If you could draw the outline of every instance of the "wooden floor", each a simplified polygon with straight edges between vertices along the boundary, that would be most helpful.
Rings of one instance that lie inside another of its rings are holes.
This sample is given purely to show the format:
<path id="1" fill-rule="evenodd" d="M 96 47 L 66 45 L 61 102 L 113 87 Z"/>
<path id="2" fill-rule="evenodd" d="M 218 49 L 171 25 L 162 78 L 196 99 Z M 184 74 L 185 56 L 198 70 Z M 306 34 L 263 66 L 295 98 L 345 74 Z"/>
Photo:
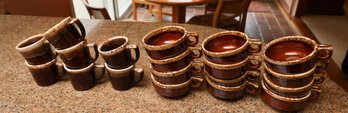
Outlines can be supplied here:
<path id="1" fill-rule="evenodd" d="M 266 43 L 276 38 L 277 38 L 290 35 L 298 35 L 295 31 L 295 30 L 291 28 L 288 22 L 284 16 L 281 12 L 277 5 L 274 1 L 266 0 L 268 1 L 258 0 L 253 0 L 249 8 L 246 25 L 246 29 L 245 32 L 249 37 L 254 38 L 258 38 L 262 39 Z M 148 10 L 142 7 L 138 7 L 140 8 L 137 8 L 138 14 L 137 12 L 138 21 L 154 22 L 158 22 L 157 19 L 156 15 L 152 15 Z M 188 20 L 192 17 L 196 15 L 203 15 L 204 13 L 204 7 L 202 6 L 190 6 L 192 7 L 187 7 L 186 18 L 186 20 Z M 165 22 L 171 22 L 171 17 L 169 16 L 163 16 L 164 23 Z M 171 7 L 165 7 L 163 12 L 171 12 Z"/>

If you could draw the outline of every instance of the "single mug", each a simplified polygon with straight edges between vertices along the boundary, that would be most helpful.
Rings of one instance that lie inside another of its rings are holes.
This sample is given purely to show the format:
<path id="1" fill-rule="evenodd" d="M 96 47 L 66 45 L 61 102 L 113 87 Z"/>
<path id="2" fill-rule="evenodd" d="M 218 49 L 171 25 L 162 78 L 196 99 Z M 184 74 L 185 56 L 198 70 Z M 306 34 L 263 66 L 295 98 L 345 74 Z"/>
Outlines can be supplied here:
<path id="1" fill-rule="evenodd" d="M 59 23 L 54 26 L 44 33 L 45 37 L 56 49 L 60 50 L 68 48 L 81 42 L 85 40 L 85 29 L 83 25 L 80 21 L 80 20 L 76 18 L 72 19 L 69 17 L 67 17 Z"/>
<path id="2" fill-rule="evenodd" d="M 28 64 L 32 65 L 36 65 L 45 64 L 51 61 L 56 58 L 57 55 L 56 54 L 51 46 L 47 41 L 42 34 L 37 34 L 39 35 L 35 35 L 28 38 L 19 43 L 16 47 L 17 51 L 23 56 Z"/>
<path id="3" fill-rule="evenodd" d="M 191 47 L 188 49 L 183 53 L 174 57 L 166 59 L 161 60 L 157 60 L 153 59 L 150 57 L 148 57 L 148 59 L 150 62 L 152 66 L 152 69 L 157 71 L 160 72 L 166 72 L 177 71 L 182 69 L 188 66 L 193 60 L 201 57 L 202 56 L 201 49 L 196 47 Z"/>
<path id="4" fill-rule="evenodd" d="M 124 36 L 118 36 L 111 38 L 106 41 L 102 42 L 98 47 L 98 50 L 107 64 L 109 66 L 114 69 L 121 69 L 129 67 L 132 65 L 133 65 L 138 61 L 140 56 L 140 52 L 138 46 L 134 44 L 128 44 L 129 42 L 128 38 Z M 136 56 L 132 57 L 131 50 L 134 50 Z"/>
<path id="5" fill-rule="evenodd" d="M 104 77 L 105 69 L 104 65 L 97 65 L 93 63 L 88 66 L 84 68 L 80 69 L 71 69 L 64 65 L 64 69 L 66 70 L 70 81 L 74 89 L 78 91 L 84 91 L 90 89 L 95 86 L 96 82 Z"/>
<path id="6" fill-rule="evenodd" d="M 42 86 L 48 86 L 54 84 L 58 79 L 60 77 L 64 76 L 65 72 L 62 64 L 58 63 L 56 59 L 54 59 L 44 64 L 36 65 L 32 65 L 25 61 L 26 65 L 28 68 L 37 85 Z"/>
<path id="7" fill-rule="evenodd" d="M 231 64 L 240 62 L 246 59 L 249 55 L 253 53 L 257 53 L 261 50 L 262 46 L 262 42 L 258 39 L 249 39 L 247 35 L 241 32 L 235 31 L 227 31 L 223 32 L 220 32 L 212 35 L 205 39 L 202 44 L 203 52 L 205 54 L 205 58 L 209 61 L 218 64 Z"/>
<path id="8" fill-rule="evenodd" d="M 324 45 L 326 44 L 319 45 L 313 40 L 309 38 L 301 36 L 288 36 L 273 40 L 267 44 L 264 48 L 263 55 L 265 60 L 264 61 L 269 68 L 274 71 L 278 73 L 285 74 L 297 74 L 306 72 L 312 69 L 317 65 L 319 69 L 325 70 L 327 66 L 328 61 L 332 55 L 333 47 L 330 45 Z"/>
<path id="9" fill-rule="evenodd" d="M 155 79 L 153 75 L 151 75 L 153 86 L 158 95 L 169 98 L 179 98 L 183 97 L 191 91 L 189 90 L 195 89 L 199 89 L 201 87 L 203 80 L 204 79 L 193 77 L 192 77 L 187 81 L 183 83 L 177 84 L 163 84 L 159 82 Z"/>
<path id="10" fill-rule="evenodd" d="M 97 48 L 97 46 L 95 43 L 87 44 L 87 41 L 83 41 L 69 48 L 68 48 L 61 50 L 57 50 L 56 48 L 56 52 L 57 52 L 59 56 L 63 61 L 66 66 L 67 67 L 71 69 L 79 69 L 84 68 L 90 65 L 96 61 L 99 55 Z M 94 52 L 94 58 L 91 56 L 90 49 L 88 48 L 93 48 Z"/>
<path id="11" fill-rule="evenodd" d="M 198 43 L 199 39 L 198 33 L 194 32 L 188 32 L 185 28 L 178 26 L 167 26 L 154 30 L 147 34 L 143 37 L 142 42 L 143 43 L 148 55 L 153 59 L 158 60 L 160 60 L 170 58 L 178 55 L 182 53 L 190 46 L 190 47 L 194 46 Z M 190 37 L 194 37 L 194 40 L 190 39 Z"/>
<path id="12" fill-rule="evenodd" d="M 109 77 L 110 82 L 111 80 L 112 87 L 116 90 L 120 91 L 124 91 L 127 90 L 131 88 L 136 84 L 137 84 L 142 81 L 144 74 L 144 72 L 142 68 L 135 68 L 134 64 L 126 68 L 122 69 L 114 69 L 107 64 L 105 62 L 105 66 Z"/>

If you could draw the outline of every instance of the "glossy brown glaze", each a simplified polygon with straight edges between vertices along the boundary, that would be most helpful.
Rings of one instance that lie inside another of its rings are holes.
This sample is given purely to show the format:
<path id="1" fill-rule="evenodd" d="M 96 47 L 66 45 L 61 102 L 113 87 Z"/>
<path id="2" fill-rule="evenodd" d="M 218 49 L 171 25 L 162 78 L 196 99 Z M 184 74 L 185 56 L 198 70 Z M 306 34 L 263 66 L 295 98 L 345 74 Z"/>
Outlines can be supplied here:
<path id="1" fill-rule="evenodd" d="M 313 47 L 312 47 L 306 43 L 299 41 L 287 41 L 285 42 L 280 42 L 273 45 L 267 50 L 266 51 L 266 56 L 271 59 L 278 61 L 288 61 L 293 60 L 300 59 L 308 55 L 313 52 Z"/>
<path id="2" fill-rule="evenodd" d="M 166 50 L 146 50 L 149 56 L 154 59 L 160 60 L 170 58 L 178 55 L 182 53 L 186 50 L 188 49 L 188 45 L 186 43 L 182 43 L 178 45 L 173 47 Z"/>
<path id="3" fill-rule="evenodd" d="M 107 64 L 114 69 L 121 69 L 129 67 L 137 62 L 140 56 L 140 51 L 137 45 L 132 44 L 128 44 L 128 38 L 123 36 L 117 36 L 112 38 L 111 38 L 106 41 L 103 42 L 99 45 L 98 50 L 101 55 Z M 134 57 L 132 56 L 131 51 L 133 49 L 135 53 L 135 55 Z"/>
<path id="4" fill-rule="evenodd" d="M 233 100 L 238 99 L 242 97 L 244 93 L 245 85 L 246 81 L 240 85 L 239 84 L 234 86 L 228 86 L 220 85 L 215 82 L 208 77 L 206 77 L 207 83 L 207 89 L 208 91 L 211 95 L 220 99 L 224 99 Z"/>
<path id="5" fill-rule="evenodd" d="M 169 77 L 165 77 L 157 76 L 154 74 L 155 79 L 159 82 L 165 84 L 178 84 L 183 83 L 191 79 L 192 75 L 193 76 L 191 71 L 189 71 L 183 74 L 178 75 L 178 76 Z"/>
<path id="6" fill-rule="evenodd" d="M 312 59 L 305 62 L 293 65 L 280 65 L 271 63 L 265 60 L 264 62 L 266 63 L 268 67 L 272 69 L 273 71 L 284 74 L 294 74 L 303 73 L 308 71 L 314 67 L 317 61 L 316 59 Z"/>
<path id="7" fill-rule="evenodd" d="M 207 56 L 206 54 L 205 58 L 212 62 L 220 64 L 227 64 L 236 63 L 246 59 L 249 55 L 247 51 L 244 51 L 238 54 L 234 55 L 233 55 L 226 57 L 217 57 Z"/>
<path id="8" fill-rule="evenodd" d="M 144 73 L 142 68 L 135 68 L 133 64 L 132 66 L 122 69 L 113 69 L 106 64 L 105 65 L 109 77 L 110 83 L 111 81 L 112 86 L 115 90 L 122 91 L 128 90 L 132 88 L 135 84 L 139 83 L 143 78 Z"/>
<path id="9" fill-rule="evenodd" d="M 56 64 L 56 60 L 55 59 L 47 63 L 39 65 L 30 65 L 27 61 L 26 64 L 35 81 L 37 85 L 42 86 L 48 86 L 54 84 L 57 80 L 58 74 L 59 76 L 58 70 L 58 66 L 54 64 Z M 61 66 L 60 68 L 62 68 Z"/>
<path id="10" fill-rule="evenodd" d="M 302 87 L 307 85 L 312 82 L 312 81 L 314 78 L 314 73 L 312 73 L 305 77 L 298 79 L 286 79 L 275 76 L 274 76 L 270 73 L 266 71 L 265 71 L 267 79 L 268 77 L 270 81 L 275 84 L 283 87 L 287 87 L 291 88 Z M 289 76 L 291 76 L 290 74 Z"/>
<path id="11" fill-rule="evenodd" d="M 155 84 L 153 84 L 153 86 L 155 90 L 157 93 L 158 94 L 161 96 L 169 98 L 177 98 L 182 97 L 189 93 L 190 91 L 190 86 L 186 86 L 181 88 L 175 89 L 168 89 L 160 87 Z"/>
<path id="12" fill-rule="evenodd" d="M 288 91 L 282 91 L 274 87 L 271 87 L 271 86 L 266 83 L 268 82 L 262 82 L 265 84 L 266 88 L 267 88 L 274 93 L 281 96 L 295 98 L 303 97 L 309 94 L 311 90 L 310 87 L 304 90 L 300 91 L 292 91 L 286 92 Z"/>
<path id="13" fill-rule="evenodd" d="M 238 36 L 228 35 L 226 36 L 222 36 L 218 38 L 213 39 L 208 42 L 207 42 L 205 46 L 206 50 L 213 52 L 224 52 L 237 49 L 238 48 L 242 46 L 246 43 L 246 41 L 245 39 Z"/>
<path id="14" fill-rule="evenodd" d="M 56 54 L 54 53 L 52 48 L 51 48 L 50 44 L 45 41 L 47 41 L 43 36 L 42 34 L 38 34 L 38 35 L 33 36 L 26 39 L 19 43 L 16 47 L 17 51 L 22 55 L 29 64 L 34 65 L 44 64 L 56 58 Z"/>
<path id="15" fill-rule="evenodd" d="M 163 32 L 154 36 L 148 40 L 147 44 L 152 45 L 158 46 L 161 45 L 167 45 L 175 43 L 175 42 L 181 38 L 184 34 L 185 33 L 174 31 L 166 31 L 168 32 Z"/>

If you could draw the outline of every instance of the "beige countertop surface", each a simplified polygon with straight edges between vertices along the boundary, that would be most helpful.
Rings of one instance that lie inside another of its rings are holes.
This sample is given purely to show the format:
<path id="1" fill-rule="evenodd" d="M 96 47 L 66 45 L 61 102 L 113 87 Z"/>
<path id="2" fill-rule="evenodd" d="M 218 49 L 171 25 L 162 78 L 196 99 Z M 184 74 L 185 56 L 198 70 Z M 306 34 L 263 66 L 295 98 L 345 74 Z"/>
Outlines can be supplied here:
<path id="1" fill-rule="evenodd" d="M 145 59 L 147 55 L 141 43 L 142 37 L 148 32 L 162 26 L 172 25 L 170 24 L 163 24 L 117 21 L 87 20 L 81 20 L 87 31 L 87 39 L 89 43 L 94 42 L 98 44 L 107 39 L 114 36 L 121 35 L 127 36 L 132 44 L 138 44 L 141 49 L 142 56 L 137 64 L 137 67 L 143 67 L 145 71 L 145 79 L 138 85 L 129 90 L 120 92 L 113 89 L 110 83 L 106 77 L 93 88 L 86 91 L 75 91 L 68 80 L 62 80 L 48 87 L 41 87 L 36 85 L 29 71 L 24 63 L 24 59 L 15 49 L 16 44 L 27 37 L 44 32 L 64 18 L 23 16 L 13 16 L 0 15 L 0 112 L 94 112 L 189 112 L 212 112 L 216 113 L 225 112 L 278 112 L 263 103 L 259 97 L 255 96 L 246 95 L 241 99 L 233 101 L 226 101 L 217 99 L 213 97 L 204 89 L 197 91 L 192 91 L 186 97 L 179 99 L 170 99 L 164 98 L 158 95 L 153 88 L 150 77 L 149 62 Z M 327 79 L 322 87 L 323 92 L 317 100 L 311 101 L 309 105 L 302 112 L 322 112 L 326 113 L 337 112 L 348 112 L 348 94 L 339 86 L 331 80 Z M 181 24 L 174 24 L 185 27 L 190 31 L 194 31 L 200 33 L 200 44 L 208 36 L 223 30 L 213 28 Z M 101 56 L 97 62 L 102 63 Z"/>

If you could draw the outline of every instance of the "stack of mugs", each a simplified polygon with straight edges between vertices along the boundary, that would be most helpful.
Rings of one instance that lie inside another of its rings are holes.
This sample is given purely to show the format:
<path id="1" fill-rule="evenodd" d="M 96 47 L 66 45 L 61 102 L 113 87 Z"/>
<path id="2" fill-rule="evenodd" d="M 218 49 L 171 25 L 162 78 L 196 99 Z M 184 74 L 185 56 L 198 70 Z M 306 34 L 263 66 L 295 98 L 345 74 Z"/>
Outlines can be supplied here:
<path id="1" fill-rule="evenodd" d="M 318 87 L 324 80 L 326 75 L 325 71 L 328 60 L 331 57 L 333 48 L 329 45 L 319 45 L 314 41 L 308 38 L 300 36 L 290 36 L 281 38 L 272 41 L 266 45 L 263 54 L 264 59 L 265 59 L 263 63 L 264 71 L 261 81 L 261 86 L 263 90 L 260 95 L 263 101 L 270 106 L 283 111 L 297 111 L 303 109 L 307 104 L 310 99 L 318 97 L 321 91 Z"/>
<path id="2" fill-rule="evenodd" d="M 205 65 L 207 85 L 208 92 L 215 97 L 222 99 L 234 100 L 242 97 L 245 91 L 255 94 L 257 91 L 258 86 L 256 83 L 258 79 L 254 77 L 260 76 L 260 72 L 256 69 L 261 65 L 262 58 L 256 55 L 252 55 L 250 54 L 258 53 L 261 49 L 262 44 L 260 40 L 253 39 L 249 39 L 248 36 L 241 32 L 233 31 L 227 31 L 214 34 L 205 39 L 202 45 L 204 56 L 203 60 Z"/>
<path id="3" fill-rule="evenodd" d="M 151 64 L 151 70 L 152 74 L 151 77 L 153 84 L 153 86 L 158 94 L 165 97 L 181 97 L 188 93 L 192 88 L 199 88 L 203 79 L 198 78 L 192 74 L 198 75 L 202 70 L 202 64 L 193 60 L 202 56 L 200 48 L 194 47 L 198 42 L 198 37 L 197 33 L 189 32 L 184 28 L 179 26 L 169 26 L 161 28 L 152 31 L 145 36 L 144 36 L 142 41 L 149 57 L 148 58 Z"/>
<path id="4" fill-rule="evenodd" d="M 98 46 L 98 50 L 99 52 L 102 56 L 105 61 L 105 65 L 109 78 L 114 89 L 119 91 L 123 91 L 127 90 L 131 88 L 136 84 L 140 82 L 143 78 L 144 73 L 142 68 L 135 68 L 135 64 L 138 60 L 140 57 L 140 52 L 138 46 L 134 44 L 129 44 L 129 41 L 127 37 L 123 36 L 117 36 L 109 39 L 103 42 Z M 135 52 L 134 57 L 132 57 L 131 50 Z"/>

